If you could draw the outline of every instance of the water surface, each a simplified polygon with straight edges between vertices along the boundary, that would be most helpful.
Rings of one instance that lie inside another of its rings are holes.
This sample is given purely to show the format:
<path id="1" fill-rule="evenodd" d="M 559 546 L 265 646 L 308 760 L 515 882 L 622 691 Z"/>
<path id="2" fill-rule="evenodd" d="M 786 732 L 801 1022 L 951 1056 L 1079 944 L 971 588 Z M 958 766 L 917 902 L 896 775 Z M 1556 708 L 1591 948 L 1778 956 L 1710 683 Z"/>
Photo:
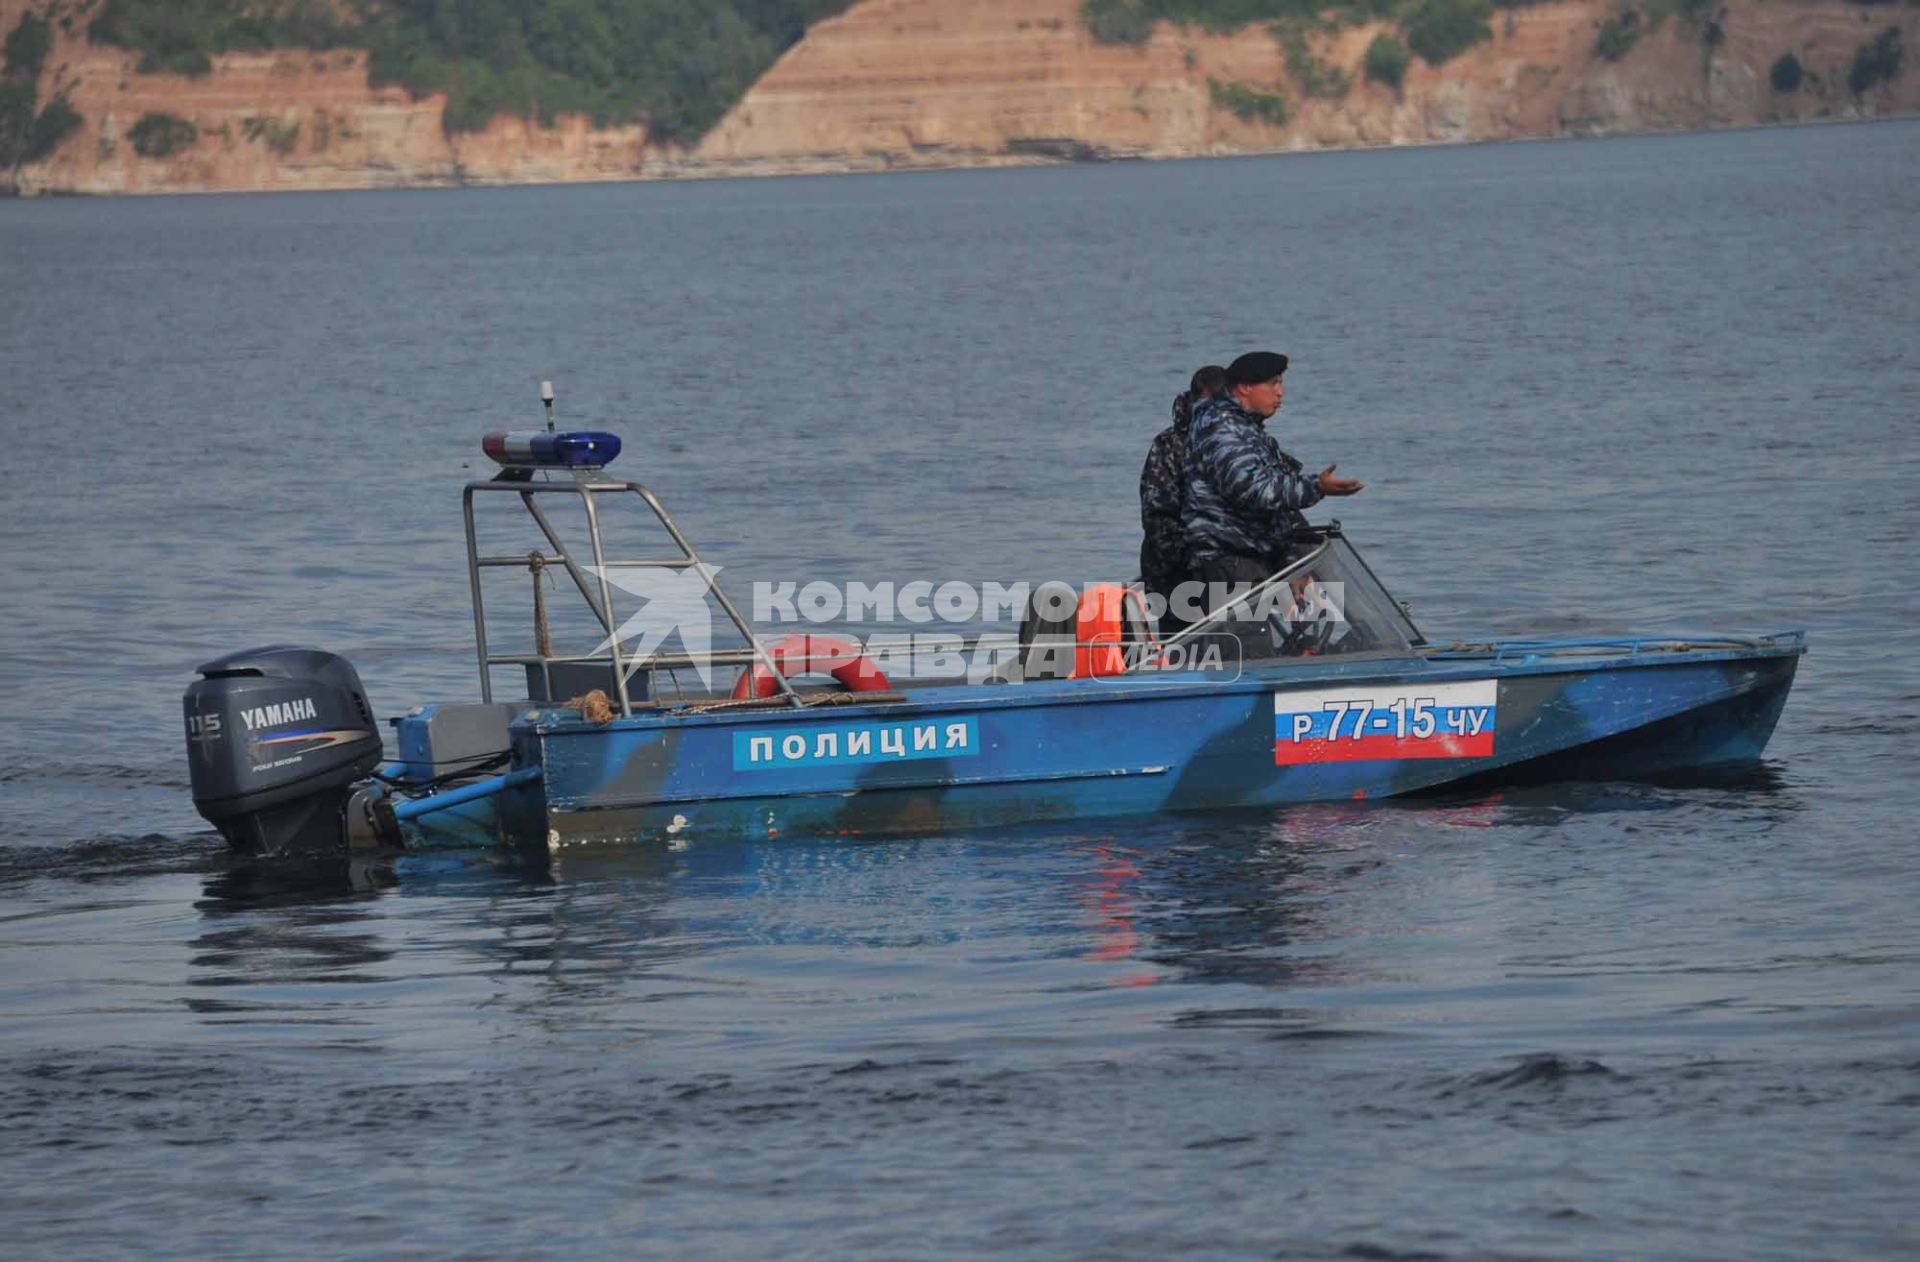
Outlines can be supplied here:
<path id="1" fill-rule="evenodd" d="M 1881 1258 L 1913 1250 L 1920 1034 L 1913 746 L 1920 727 L 1920 608 L 1911 587 L 1920 477 L 1920 124 L 1896 123 L 1699 136 L 1015 171 L 635 186 L 0 203 L 0 403 L 16 478 L 0 507 L 0 1224 L 20 1257 L 388 1256 L 1252 1257 Z M 1336 512 L 1432 634 L 1810 629 L 1813 645 L 1764 767 L 1712 783 L 1554 786 L 1466 801 L 1337 805 L 867 842 L 780 839 L 522 858 L 476 855 L 267 875 L 230 864 L 188 803 L 177 700 L 198 661 L 259 642 L 314 642 L 348 655 L 383 713 L 474 691 L 456 492 L 484 429 L 537 423 L 537 381 L 556 381 L 563 423 L 605 422 L 629 440 L 621 469 L 660 490 L 725 580 L 1123 578 L 1133 565 L 1138 461 L 1192 368 L 1262 345 L 1292 354 L 1284 444 L 1370 483 Z"/>

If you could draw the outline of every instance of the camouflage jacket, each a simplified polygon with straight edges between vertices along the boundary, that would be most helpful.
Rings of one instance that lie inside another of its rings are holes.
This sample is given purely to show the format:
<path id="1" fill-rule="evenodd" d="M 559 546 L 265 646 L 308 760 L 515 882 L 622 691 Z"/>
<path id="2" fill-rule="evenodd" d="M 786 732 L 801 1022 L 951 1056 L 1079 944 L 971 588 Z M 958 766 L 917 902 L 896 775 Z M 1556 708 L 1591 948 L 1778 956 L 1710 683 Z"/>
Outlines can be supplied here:
<path id="1" fill-rule="evenodd" d="M 1189 561 L 1195 563 L 1228 555 L 1248 556 L 1277 563 L 1293 533 L 1306 524 L 1302 511 L 1323 498 L 1317 475 L 1304 474 L 1302 465 L 1282 450 L 1259 418 L 1228 397 L 1205 401 L 1196 410 L 1187 431 L 1188 480 L 1182 513 L 1183 533 Z"/>
<path id="2" fill-rule="evenodd" d="M 1187 489 L 1187 435 L 1192 413 L 1187 393 L 1174 397 L 1171 424 L 1154 438 L 1141 473 L 1139 485 L 1143 534 L 1140 563 L 1142 576 L 1150 590 L 1164 592 L 1186 575 L 1183 511 Z"/>

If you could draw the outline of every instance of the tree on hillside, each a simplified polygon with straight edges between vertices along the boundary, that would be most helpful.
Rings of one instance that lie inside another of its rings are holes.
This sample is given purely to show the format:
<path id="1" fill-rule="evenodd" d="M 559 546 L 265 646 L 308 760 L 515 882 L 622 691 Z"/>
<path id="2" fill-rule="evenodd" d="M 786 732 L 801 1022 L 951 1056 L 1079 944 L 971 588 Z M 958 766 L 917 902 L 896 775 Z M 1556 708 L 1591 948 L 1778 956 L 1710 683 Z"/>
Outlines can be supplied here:
<path id="1" fill-rule="evenodd" d="M 0 63 L 0 167 L 16 177 L 21 166 L 45 158 L 82 123 L 81 117 L 61 91 L 43 108 L 39 107 L 39 81 L 52 43 L 51 22 L 47 15 L 27 12 L 4 40 L 4 61 Z"/>
<path id="2" fill-rule="evenodd" d="M 90 39 L 139 51 L 142 72 L 206 73 L 215 54 L 242 49 L 366 46 L 374 83 L 396 83 L 419 95 L 442 91 L 449 97 L 443 121 L 449 131 L 478 129 L 501 112 L 550 122 L 561 113 L 584 113 L 600 124 L 644 122 L 655 139 L 687 143 L 700 137 L 813 22 L 844 10 L 853 0 L 271 0 L 102 0 L 88 29 Z"/>

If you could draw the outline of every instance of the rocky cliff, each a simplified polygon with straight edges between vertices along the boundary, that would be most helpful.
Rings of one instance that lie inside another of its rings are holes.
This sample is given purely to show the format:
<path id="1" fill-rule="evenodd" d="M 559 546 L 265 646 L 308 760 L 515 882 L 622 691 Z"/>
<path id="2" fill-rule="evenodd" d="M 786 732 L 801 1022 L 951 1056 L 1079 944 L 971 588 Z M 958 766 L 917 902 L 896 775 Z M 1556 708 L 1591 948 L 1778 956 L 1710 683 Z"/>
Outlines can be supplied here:
<path id="1" fill-rule="evenodd" d="M 597 129 L 577 117 L 547 128 L 503 116 L 481 132 L 450 135 L 440 126 L 444 99 L 369 87 L 364 53 L 349 51 L 220 54 L 208 75 L 136 74 L 134 53 L 87 43 L 80 21 L 58 29 L 39 79 L 41 101 L 64 94 L 83 120 L 46 156 L 12 172 L 19 191 L 98 193 L 300 189 L 589 180 L 1027 163 L 1091 157 L 1173 157 L 1667 130 L 1920 113 L 1920 68 L 1855 94 L 1846 80 L 1857 48 L 1891 25 L 1911 50 L 1920 44 L 1920 8 L 1820 0 L 1728 0 L 1708 18 L 1645 23 L 1617 61 L 1595 52 L 1600 31 L 1623 12 L 1623 0 L 1562 0 L 1494 13 L 1491 38 L 1435 68 L 1413 58 L 1397 88 L 1366 80 L 1359 67 L 1381 24 L 1302 35 L 1312 65 L 1349 81 L 1315 84 L 1263 26 L 1224 36 L 1162 24 L 1141 46 L 1098 44 L 1080 22 L 1078 0 L 866 0 L 817 25 L 694 148 L 651 145 L 642 126 Z M 141 118 L 166 115 L 184 121 L 169 144 L 134 143 Z M 1788 52 L 1806 71 L 1795 91 L 1776 91 L 1769 69 Z M 0 0 L 0 30 L 12 30 L 24 12 L 45 10 L 49 0 Z"/>

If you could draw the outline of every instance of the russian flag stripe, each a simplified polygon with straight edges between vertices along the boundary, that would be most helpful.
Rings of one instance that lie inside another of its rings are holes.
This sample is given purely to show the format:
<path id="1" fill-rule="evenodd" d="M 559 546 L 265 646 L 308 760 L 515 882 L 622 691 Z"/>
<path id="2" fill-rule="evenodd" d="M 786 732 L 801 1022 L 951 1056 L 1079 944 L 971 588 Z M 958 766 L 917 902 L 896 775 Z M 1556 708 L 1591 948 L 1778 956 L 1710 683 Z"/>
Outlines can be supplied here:
<path id="1" fill-rule="evenodd" d="M 1413 759 L 1448 759 L 1492 756 L 1494 749 L 1493 733 L 1489 731 L 1477 736 L 1421 740 L 1403 739 L 1387 736 L 1369 736 L 1354 740 L 1307 740 L 1296 743 L 1283 738 L 1276 738 L 1275 765 L 1295 765 L 1315 763 Z"/>
<path id="2" fill-rule="evenodd" d="M 1479 680 L 1455 683 L 1415 684 L 1390 687 L 1360 686 L 1275 693 L 1275 765 L 1298 765 L 1333 762 L 1476 758 L 1493 755 L 1497 722 L 1497 681 Z"/>

